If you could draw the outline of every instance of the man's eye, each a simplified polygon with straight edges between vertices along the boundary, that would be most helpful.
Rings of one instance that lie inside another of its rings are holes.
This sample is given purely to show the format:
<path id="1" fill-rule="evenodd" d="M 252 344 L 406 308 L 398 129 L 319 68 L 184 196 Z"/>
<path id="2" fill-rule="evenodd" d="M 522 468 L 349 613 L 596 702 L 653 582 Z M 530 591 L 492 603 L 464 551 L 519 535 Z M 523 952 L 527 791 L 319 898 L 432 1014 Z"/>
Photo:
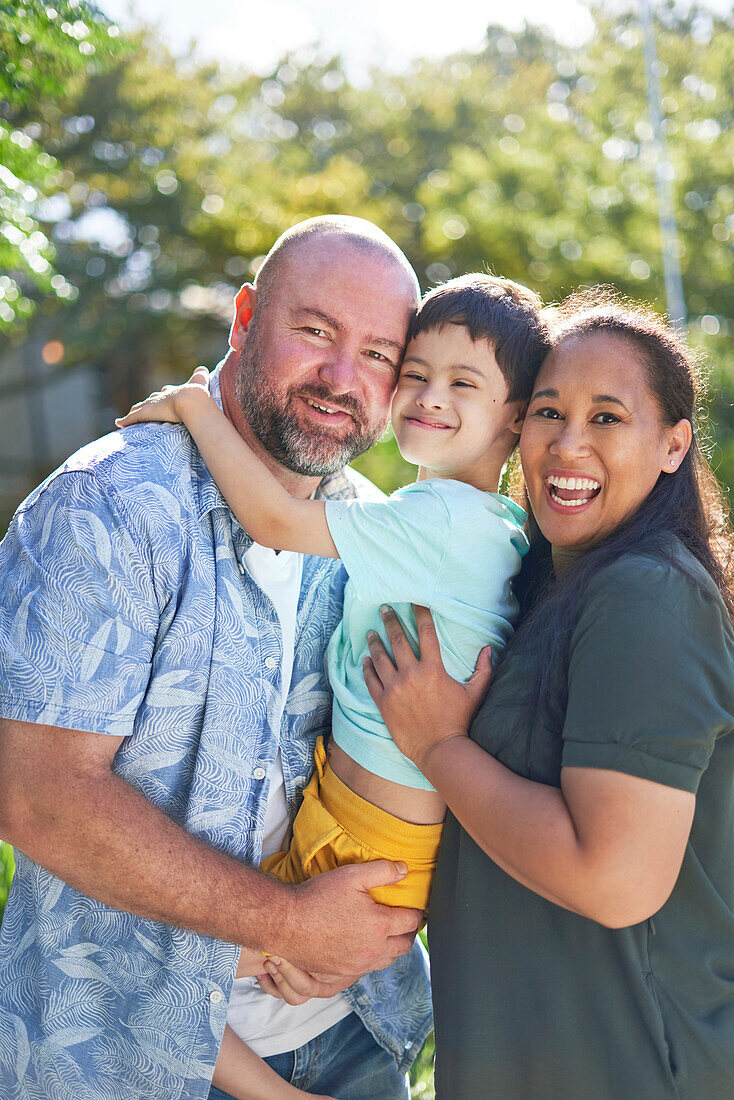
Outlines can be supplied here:
<path id="1" fill-rule="evenodd" d="M 368 356 L 378 361 L 382 361 L 389 362 L 388 358 L 383 354 L 373 350 L 368 350 Z"/>
<path id="2" fill-rule="evenodd" d="M 317 336 L 325 336 L 326 334 L 324 330 L 315 327 L 305 326 L 304 329 L 307 333 Z"/>

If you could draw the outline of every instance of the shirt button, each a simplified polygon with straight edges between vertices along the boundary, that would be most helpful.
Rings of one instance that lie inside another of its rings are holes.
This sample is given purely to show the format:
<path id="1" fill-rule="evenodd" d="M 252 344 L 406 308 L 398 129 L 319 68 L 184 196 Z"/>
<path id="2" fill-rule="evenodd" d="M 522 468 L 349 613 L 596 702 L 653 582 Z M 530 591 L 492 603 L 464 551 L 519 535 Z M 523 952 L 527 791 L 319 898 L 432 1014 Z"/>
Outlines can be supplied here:
<path id="1" fill-rule="evenodd" d="M 259 766 L 254 768 L 253 773 L 253 777 L 257 780 L 262 780 L 266 777 L 266 772 L 264 768 Z"/>
<path id="2" fill-rule="evenodd" d="M 264 664 L 267 668 L 272 669 L 277 667 L 279 663 L 278 659 L 273 656 L 269 656 L 264 659 Z"/>
<path id="3" fill-rule="evenodd" d="M 211 1003 L 216 1004 L 220 1003 L 222 999 L 222 994 L 220 990 L 214 990 L 210 992 L 209 997 Z"/>
<path id="4" fill-rule="evenodd" d="M 237 567 L 240 574 L 243 575 L 245 572 L 245 567 L 242 562 L 238 561 L 237 563 Z"/>

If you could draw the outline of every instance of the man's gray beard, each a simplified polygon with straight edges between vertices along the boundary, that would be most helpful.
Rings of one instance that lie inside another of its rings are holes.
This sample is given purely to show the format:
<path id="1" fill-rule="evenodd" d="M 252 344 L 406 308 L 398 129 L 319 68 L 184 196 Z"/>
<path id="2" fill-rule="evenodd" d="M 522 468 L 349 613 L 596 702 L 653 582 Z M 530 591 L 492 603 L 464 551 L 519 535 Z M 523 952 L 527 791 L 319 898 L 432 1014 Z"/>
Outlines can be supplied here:
<path id="1" fill-rule="evenodd" d="M 237 366 L 236 396 L 245 417 L 259 442 L 282 466 L 299 475 L 320 477 L 337 471 L 370 448 L 383 434 L 386 421 L 368 431 L 364 423 L 365 411 L 359 402 L 349 394 L 335 395 L 325 386 L 307 386 L 283 392 L 274 390 L 269 384 L 268 372 L 257 345 L 257 335 L 251 328 Z M 326 426 L 322 431 L 315 427 L 305 430 L 299 424 L 294 414 L 287 411 L 295 393 L 345 410 L 354 418 L 354 430 L 344 438 L 335 438 Z"/>

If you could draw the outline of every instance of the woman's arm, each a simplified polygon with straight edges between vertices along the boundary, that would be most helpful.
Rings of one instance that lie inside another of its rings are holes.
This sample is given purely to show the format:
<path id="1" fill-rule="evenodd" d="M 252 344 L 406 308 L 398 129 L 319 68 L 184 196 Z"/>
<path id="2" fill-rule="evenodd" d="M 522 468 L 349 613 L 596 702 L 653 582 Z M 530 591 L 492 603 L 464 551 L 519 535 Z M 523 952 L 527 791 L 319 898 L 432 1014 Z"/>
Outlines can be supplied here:
<path id="1" fill-rule="evenodd" d="M 189 430 L 209 470 L 239 522 L 258 544 L 279 550 L 288 550 L 328 557 L 339 557 L 328 527 L 323 501 L 298 499 L 290 494 L 252 451 L 208 393 L 205 368 L 198 368 L 188 383 L 159 391 L 134 406 L 126 416 L 115 420 L 119 427 L 145 422 L 181 422 Z"/>
<path id="2" fill-rule="evenodd" d="M 611 927 L 625 927 L 647 918 L 664 904 L 677 880 L 696 805 L 694 794 L 619 772 L 577 767 L 562 769 L 560 789 L 518 776 L 469 739 L 467 731 L 473 710 L 479 701 L 474 678 L 466 685 L 459 684 L 444 672 L 432 619 L 425 608 L 416 609 L 421 655 L 416 659 L 393 611 L 386 612 L 385 622 L 397 669 L 375 635 L 369 639 L 372 659 L 364 668 L 368 688 L 399 748 L 414 761 L 440 793 L 458 821 L 487 854 L 512 877 L 548 900 Z"/>

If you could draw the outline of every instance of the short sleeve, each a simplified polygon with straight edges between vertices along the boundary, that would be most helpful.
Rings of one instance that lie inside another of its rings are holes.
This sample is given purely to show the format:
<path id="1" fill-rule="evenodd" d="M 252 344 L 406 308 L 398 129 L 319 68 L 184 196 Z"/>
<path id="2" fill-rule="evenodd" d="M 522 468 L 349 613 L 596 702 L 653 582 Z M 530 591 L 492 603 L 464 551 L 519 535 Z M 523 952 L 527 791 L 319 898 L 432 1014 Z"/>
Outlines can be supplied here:
<path id="1" fill-rule="evenodd" d="M 590 584 L 571 644 L 568 680 L 568 704 L 563 733 L 562 765 L 615 770 L 695 793 L 719 734 L 732 727 L 732 684 L 734 680 L 734 654 L 731 628 L 722 600 L 706 585 L 700 585 L 670 563 L 639 560 L 613 565 Z"/>
<path id="2" fill-rule="evenodd" d="M 412 602 L 429 603 L 435 587 L 445 552 L 450 530 L 450 517 L 445 502 L 430 485 L 419 484 L 400 490 L 385 500 L 374 502 L 354 500 L 326 502 L 326 517 L 330 532 L 351 582 L 360 598 L 368 602 Z"/>
<path id="3" fill-rule="evenodd" d="M 153 647 L 159 619 L 150 570 L 113 504 L 92 475 L 76 472 L 58 476 L 18 511 L 0 548 L 0 582 L 4 594 L 0 608 L 0 713 L 7 718 L 119 736 L 131 734 L 136 713 L 150 677 Z"/>

